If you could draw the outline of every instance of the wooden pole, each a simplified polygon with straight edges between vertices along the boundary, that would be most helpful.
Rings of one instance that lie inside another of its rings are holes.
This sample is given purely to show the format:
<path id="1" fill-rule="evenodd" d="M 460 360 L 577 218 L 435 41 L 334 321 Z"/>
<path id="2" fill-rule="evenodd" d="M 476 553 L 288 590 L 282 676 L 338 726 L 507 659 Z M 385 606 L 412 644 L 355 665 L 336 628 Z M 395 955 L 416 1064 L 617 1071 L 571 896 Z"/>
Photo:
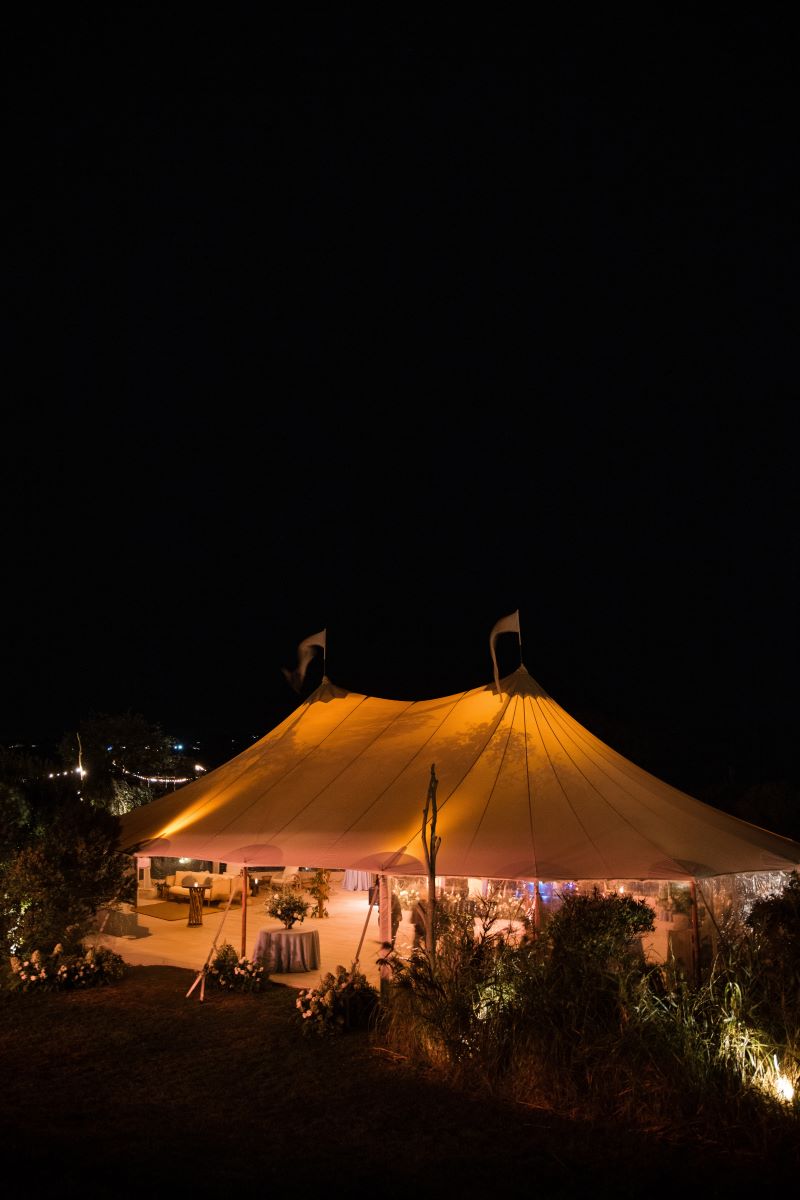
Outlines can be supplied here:
<path id="1" fill-rule="evenodd" d="M 378 879 L 379 913 L 379 935 L 382 943 L 391 942 L 392 938 L 391 933 L 392 916 L 391 909 L 391 888 L 389 880 L 385 874 L 379 874 Z"/>
<path id="2" fill-rule="evenodd" d="M 537 878 L 534 882 L 534 930 L 536 935 L 540 932 L 542 923 L 541 904 L 541 899 L 539 889 L 539 881 Z"/>
<path id="3" fill-rule="evenodd" d="M 229 911 L 233 898 L 233 893 L 231 892 L 217 930 L 203 966 L 186 995 L 189 997 L 199 983 L 201 983 L 200 1000 L 203 1001 L 205 984 L 205 978 L 210 962 Z"/>
<path id="4" fill-rule="evenodd" d="M 353 969 L 357 969 L 360 959 L 360 955 L 367 929 L 374 905 L 376 892 L 373 891 L 369 906 L 367 915 L 358 945 L 353 963 Z"/>
<path id="5" fill-rule="evenodd" d="M 436 834 L 437 812 L 436 794 L 438 783 L 435 773 L 435 764 L 432 763 L 428 793 L 423 811 L 422 842 L 428 873 L 428 899 L 425 915 L 425 928 L 426 950 L 432 966 L 435 962 L 436 942 L 436 859 L 441 840 Z"/>
<path id="6" fill-rule="evenodd" d="M 700 983 L 700 942 L 696 879 L 691 879 L 690 884 L 691 910 L 691 935 L 692 957 L 693 974 L 695 985 Z"/>
<path id="7" fill-rule="evenodd" d="M 248 870 L 247 866 L 242 866 L 242 896 L 241 900 L 242 906 L 241 941 L 241 956 L 246 958 L 246 936 L 247 914 L 247 898 Z"/>

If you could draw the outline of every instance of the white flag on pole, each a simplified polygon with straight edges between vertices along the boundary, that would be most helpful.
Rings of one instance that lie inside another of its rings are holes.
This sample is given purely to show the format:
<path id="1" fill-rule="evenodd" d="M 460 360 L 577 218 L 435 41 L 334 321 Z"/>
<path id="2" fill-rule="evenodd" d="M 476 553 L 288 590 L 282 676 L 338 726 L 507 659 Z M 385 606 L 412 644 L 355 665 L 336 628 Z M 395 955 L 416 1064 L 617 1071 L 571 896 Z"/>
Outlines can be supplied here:
<path id="1" fill-rule="evenodd" d="M 299 693 L 303 683 L 308 665 L 313 655 L 313 647 L 317 646 L 322 649 L 324 658 L 326 650 L 326 629 L 306 638 L 298 646 L 298 664 L 294 671 L 282 668 L 283 673 L 292 688 Z"/>
<path id="2" fill-rule="evenodd" d="M 516 611 L 497 621 L 490 632 L 490 651 L 493 663 L 495 684 L 498 695 L 500 694 L 500 685 L 498 667 L 495 649 L 495 644 L 498 636 L 503 633 L 510 632 L 517 632 L 521 646 L 521 639 L 519 619 L 519 610 Z"/>

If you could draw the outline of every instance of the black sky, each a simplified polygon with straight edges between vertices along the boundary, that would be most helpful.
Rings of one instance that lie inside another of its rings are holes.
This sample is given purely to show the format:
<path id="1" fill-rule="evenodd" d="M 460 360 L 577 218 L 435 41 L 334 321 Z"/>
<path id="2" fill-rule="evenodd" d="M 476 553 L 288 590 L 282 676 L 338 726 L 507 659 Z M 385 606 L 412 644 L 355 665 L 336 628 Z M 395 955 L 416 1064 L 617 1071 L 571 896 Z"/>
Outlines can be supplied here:
<path id="1" fill-rule="evenodd" d="M 692 760 L 698 779 L 740 762 L 765 779 L 796 772 L 796 473 L 794 64 L 773 18 L 741 18 L 739 25 L 653 14 L 618 27 L 605 15 L 559 31 L 516 19 L 436 27 L 420 16 L 369 29 L 340 17 L 305 28 L 246 7 L 214 18 L 169 16 L 146 7 L 120 15 L 51 17 L 10 37 L 10 345 L 4 462 L 5 626 L 0 741 L 59 735 L 91 712 L 138 711 L 174 732 L 226 729 L 262 734 L 296 705 L 282 674 L 302 637 L 328 627 L 328 675 L 344 688 L 402 698 L 447 694 L 490 681 L 489 628 L 519 607 L 525 665 L 553 696 L 621 749 L 641 748 L 672 782 Z"/>

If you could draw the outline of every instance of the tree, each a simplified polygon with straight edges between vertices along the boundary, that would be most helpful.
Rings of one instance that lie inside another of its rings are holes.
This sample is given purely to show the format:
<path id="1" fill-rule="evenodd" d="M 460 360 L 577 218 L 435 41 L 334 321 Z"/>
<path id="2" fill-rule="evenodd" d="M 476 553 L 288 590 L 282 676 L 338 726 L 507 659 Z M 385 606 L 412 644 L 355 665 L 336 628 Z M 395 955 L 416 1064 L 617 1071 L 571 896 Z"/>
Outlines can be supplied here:
<path id="1" fill-rule="evenodd" d="M 755 900 L 745 924 L 752 930 L 759 970 L 757 976 L 762 1013 L 774 1031 L 790 1029 L 795 1037 L 800 1036 L 800 874 L 794 870 L 779 894 Z"/>
<path id="2" fill-rule="evenodd" d="M 77 732 L 62 737 L 59 749 L 65 765 L 83 770 L 84 775 L 76 775 L 80 785 L 80 793 L 94 805 L 118 815 L 148 802 L 163 791 L 165 785 L 152 782 L 159 778 L 171 778 L 194 775 L 188 760 L 173 750 L 173 739 L 163 733 L 159 726 L 148 721 L 140 714 L 129 712 L 122 714 L 94 714 L 80 722 Z"/>
<path id="3" fill-rule="evenodd" d="M 55 764 L 27 752 L 14 748 L 0 747 L 0 862 L 6 860 L 25 845 L 36 832 L 44 829 L 65 799 L 75 795 L 74 780 L 64 776 Z"/>
<path id="4" fill-rule="evenodd" d="M 69 797 L 59 808 L 50 822 L 31 833 L 26 843 L 0 865 L 0 930 L 9 954 L 29 954 L 38 949 L 49 953 L 58 942 L 70 953 L 77 948 L 92 926 L 98 907 L 126 897 L 133 887 L 133 867 L 131 858 L 118 850 L 119 823 L 116 817 L 92 807 L 77 797 Z"/>

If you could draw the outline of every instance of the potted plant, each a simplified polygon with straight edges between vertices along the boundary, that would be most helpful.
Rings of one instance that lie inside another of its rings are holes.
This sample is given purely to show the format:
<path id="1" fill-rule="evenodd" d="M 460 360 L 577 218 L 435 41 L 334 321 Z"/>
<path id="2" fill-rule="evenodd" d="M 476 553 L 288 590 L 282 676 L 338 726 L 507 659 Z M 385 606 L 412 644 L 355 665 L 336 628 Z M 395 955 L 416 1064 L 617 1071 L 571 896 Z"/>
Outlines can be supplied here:
<path id="1" fill-rule="evenodd" d="M 269 915 L 281 921 L 286 929 L 291 929 L 295 922 L 302 922 L 308 914 L 311 906 L 305 901 L 302 894 L 295 890 L 288 889 L 281 892 L 276 892 L 266 904 L 266 910 Z"/>
<path id="2" fill-rule="evenodd" d="M 330 877 L 330 870 L 318 868 L 307 887 L 307 891 L 314 899 L 316 903 L 310 915 L 315 918 L 324 918 L 329 915 L 325 903 L 329 899 L 331 890 Z"/>

